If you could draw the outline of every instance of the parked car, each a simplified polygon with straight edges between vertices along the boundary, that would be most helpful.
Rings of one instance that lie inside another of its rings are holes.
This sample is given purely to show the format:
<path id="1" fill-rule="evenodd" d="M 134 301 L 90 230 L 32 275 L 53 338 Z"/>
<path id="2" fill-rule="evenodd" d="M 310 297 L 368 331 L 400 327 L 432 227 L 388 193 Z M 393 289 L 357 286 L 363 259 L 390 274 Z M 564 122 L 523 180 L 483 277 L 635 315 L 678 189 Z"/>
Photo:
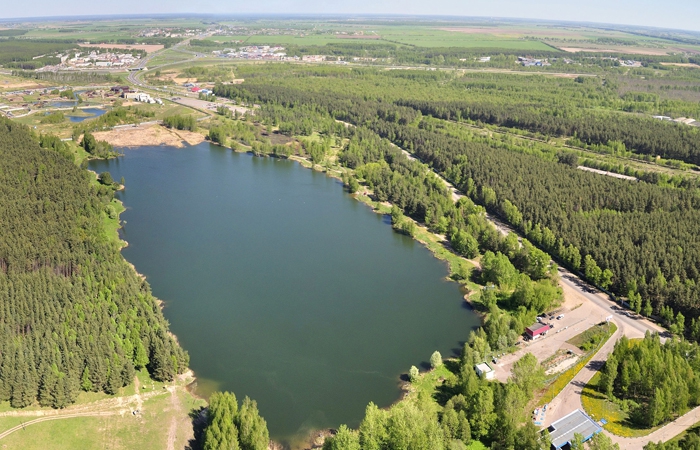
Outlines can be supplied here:
<path id="1" fill-rule="evenodd" d="M 559 320 L 563 318 L 564 318 L 564 314 L 561 314 L 555 318 L 558 320 Z"/>

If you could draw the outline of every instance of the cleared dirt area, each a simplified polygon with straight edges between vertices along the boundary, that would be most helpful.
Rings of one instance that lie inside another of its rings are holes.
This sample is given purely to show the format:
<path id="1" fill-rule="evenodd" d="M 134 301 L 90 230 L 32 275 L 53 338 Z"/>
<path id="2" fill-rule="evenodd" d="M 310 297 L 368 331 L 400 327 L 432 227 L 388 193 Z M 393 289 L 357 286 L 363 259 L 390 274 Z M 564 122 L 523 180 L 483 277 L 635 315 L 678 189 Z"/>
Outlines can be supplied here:
<path id="1" fill-rule="evenodd" d="M 379 35 L 338 35 L 335 37 L 342 39 L 380 39 L 383 38 Z"/>
<path id="2" fill-rule="evenodd" d="M 539 30 L 533 29 L 526 29 L 491 27 L 446 27 L 438 29 L 442 31 L 455 32 L 467 34 L 487 34 L 509 36 L 521 36 L 525 35 L 530 36 L 562 36 L 571 37 L 572 34 L 577 35 L 577 33 L 562 31 L 558 31 L 546 29 Z"/>
<path id="3" fill-rule="evenodd" d="M 612 177 L 632 181 L 639 181 L 634 177 L 625 175 L 607 171 L 591 168 L 583 166 L 576 167 L 580 170 L 586 171 L 598 174 Z"/>
<path id="4" fill-rule="evenodd" d="M 87 47 L 91 48 L 112 49 L 137 50 L 142 50 L 151 53 L 163 49 L 165 45 L 136 45 L 114 44 L 78 44 L 79 46 L 84 48 Z"/>
<path id="5" fill-rule="evenodd" d="M 39 84 L 35 81 L 7 78 L 9 79 L 0 79 L 0 90 L 5 90 L 12 91 L 22 89 L 28 89 L 26 90 L 43 88 L 47 85 Z"/>
<path id="6" fill-rule="evenodd" d="M 193 132 L 168 129 L 156 124 L 143 126 L 118 128 L 108 131 L 93 133 L 96 139 L 106 141 L 116 147 L 128 147 L 165 145 L 180 148 L 184 147 L 186 143 L 190 145 L 195 145 L 204 141 L 204 136 L 198 133 Z"/>
<path id="7" fill-rule="evenodd" d="M 659 64 L 666 66 L 689 67 L 692 68 L 700 68 L 700 65 L 691 63 L 676 63 L 662 62 Z"/>
<path id="8" fill-rule="evenodd" d="M 571 53 L 586 52 L 599 52 L 618 53 L 629 54 L 650 55 L 654 55 L 658 56 L 667 55 L 669 51 L 662 49 L 657 49 L 633 47 L 627 47 L 623 46 L 619 47 L 594 48 L 564 47 L 557 47 L 564 51 Z"/>

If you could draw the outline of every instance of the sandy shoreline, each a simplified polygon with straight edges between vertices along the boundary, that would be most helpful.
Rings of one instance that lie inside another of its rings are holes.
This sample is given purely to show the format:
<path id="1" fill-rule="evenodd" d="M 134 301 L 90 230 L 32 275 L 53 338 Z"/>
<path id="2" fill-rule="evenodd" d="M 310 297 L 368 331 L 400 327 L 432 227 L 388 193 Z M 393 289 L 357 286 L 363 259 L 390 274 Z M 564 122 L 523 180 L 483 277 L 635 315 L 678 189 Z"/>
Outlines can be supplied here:
<path id="1" fill-rule="evenodd" d="M 203 135 L 195 132 L 169 129 L 157 124 L 151 124 L 139 126 L 119 128 L 107 131 L 95 132 L 94 135 L 97 140 L 103 140 L 109 143 L 115 147 L 125 147 L 156 146 L 163 145 L 181 148 L 185 147 L 185 143 L 189 145 L 197 145 L 205 140 Z"/>

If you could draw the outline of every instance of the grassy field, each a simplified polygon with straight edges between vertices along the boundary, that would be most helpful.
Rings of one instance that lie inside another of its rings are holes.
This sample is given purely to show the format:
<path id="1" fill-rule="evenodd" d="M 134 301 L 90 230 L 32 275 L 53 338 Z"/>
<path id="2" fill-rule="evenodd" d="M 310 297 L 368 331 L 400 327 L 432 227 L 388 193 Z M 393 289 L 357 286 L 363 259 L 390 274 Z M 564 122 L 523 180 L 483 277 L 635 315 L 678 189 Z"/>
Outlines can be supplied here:
<path id="1" fill-rule="evenodd" d="M 119 389 L 116 395 L 108 395 L 104 393 L 80 392 L 75 404 L 63 410 L 56 410 L 35 405 L 19 410 L 11 408 L 8 402 L 0 403 L 0 434 L 19 425 L 25 426 L 0 439 L 0 448 L 20 448 L 24 450 L 70 450 L 74 449 L 115 450 L 145 449 L 160 450 L 164 448 L 188 448 L 194 435 L 193 419 L 207 402 L 190 394 L 186 387 L 193 379 L 184 376 L 172 383 L 163 383 L 152 380 L 144 369 L 136 373 L 135 382 Z M 105 213 L 103 217 L 104 231 L 110 239 L 118 239 L 119 218 L 111 218 Z M 119 214 L 125 207 L 114 199 L 111 204 Z M 29 421 L 50 417 L 57 418 L 26 425 Z M 71 414 L 84 414 L 78 417 L 63 417 Z"/>
<path id="2" fill-rule="evenodd" d="M 583 389 L 581 400 L 585 411 L 595 420 L 605 419 L 608 423 L 603 426 L 608 431 L 614 434 L 625 437 L 638 437 L 647 435 L 661 427 L 647 428 L 642 428 L 628 421 L 629 414 L 622 410 L 619 405 L 609 401 L 606 396 L 598 391 L 598 383 L 600 379 L 600 373 L 597 373 Z"/>
<path id="3" fill-rule="evenodd" d="M 192 435 L 192 426 L 189 414 L 206 404 L 203 400 L 195 398 L 183 389 L 179 389 L 174 393 L 164 390 L 156 395 L 144 400 L 140 415 L 133 415 L 129 412 L 107 416 L 85 417 L 77 417 L 53 420 L 29 425 L 0 440 L 1 448 L 21 448 L 25 450 L 46 450 L 93 449 L 97 450 L 146 449 L 161 450 L 168 447 L 168 441 L 173 442 L 174 448 L 186 448 Z M 33 419 L 33 417 L 2 417 L 0 421 L 0 432 Z"/>
<path id="4" fill-rule="evenodd" d="M 406 27 L 397 29 L 389 28 L 380 31 L 382 38 L 391 41 L 421 47 L 454 47 L 477 48 L 498 48 L 516 50 L 534 50 L 552 51 L 552 48 L 536 40 L 528 40 L 512 36 L 506 37 L 491 34 L 475 33 L 466 33 L 458 31 L 448 31 L 430 27 Z"/>
<path id="5" fill-rule="evenodd" d="M 599 324 L 592 327 L 573 337 L 566 342 L 577 347 L 584 351 L 587 351 L 598 347 L 601 341 L 606 340 L 611 335 L 610 330 L 610 323 L 606 324 Z"/>

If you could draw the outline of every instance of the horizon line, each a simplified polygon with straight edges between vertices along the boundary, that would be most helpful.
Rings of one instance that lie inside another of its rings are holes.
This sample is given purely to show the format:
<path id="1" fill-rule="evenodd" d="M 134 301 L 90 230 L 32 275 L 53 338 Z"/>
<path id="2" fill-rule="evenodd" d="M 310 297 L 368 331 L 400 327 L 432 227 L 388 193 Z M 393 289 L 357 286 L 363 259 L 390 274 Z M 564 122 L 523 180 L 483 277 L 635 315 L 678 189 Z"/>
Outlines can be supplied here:
<path id="1" fill-rule="evenodd" d="M 485 21 L 513 21 L 535 23 L 562 24 L 590 26 L 597 26 L 635 28 L 654 30 L 683 32 L 700 35 L 700 30 L 693 30 L 643 25 L 587 21 L 577 21 L 561 19 L 547 19 L 489 16 L 477 16 L 430 14 L 371 13 L 224 13 L 205 13 L 191 12 L 169 13 L 157 13 L 124 14 L 88 14 L 21 17 L 0 17 L 0 23 L 25 21 L 23 22 L 62 20 L 78 20 L 99 19 L 106 20 L 121 19 L 158 18 L 189 18 L 193 17 L 206 18 L 235 18 L 239 17 L 256 18 L 274 17 L 279 18 L 364 18 L 399 18 L 457 20 L 474 19 Z"/>

